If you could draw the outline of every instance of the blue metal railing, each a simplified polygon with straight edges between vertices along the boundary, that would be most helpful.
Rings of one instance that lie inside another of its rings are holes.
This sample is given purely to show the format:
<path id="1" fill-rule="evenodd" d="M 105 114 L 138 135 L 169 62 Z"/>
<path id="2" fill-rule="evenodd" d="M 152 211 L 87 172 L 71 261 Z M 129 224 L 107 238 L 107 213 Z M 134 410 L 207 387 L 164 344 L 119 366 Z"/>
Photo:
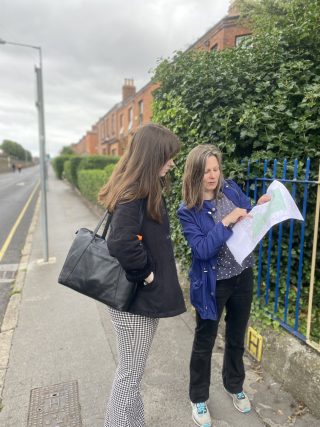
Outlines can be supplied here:
<path id="1" fill-rule="evenodd" d="M 309 285 L 308 279 L 303 277 L 306 266 L 305 247 L 311 244 L 305 240 L 308 214 L 313 215 L 313 210 L 308 211 L 310 188 L 317 189 L 317 181 L 310 180 L 310 159 L 307 159 L 305 165 L 301 165 L 296 158 L 292 164 L 285 160 L 279 163 L 276 159 L 270 162 L 266 160 L 262 164 L 257 161 L 248 161 L 246 168 L 247 177 L 245 186 L 246 194 L 256 202 L 259 196 L 265 193 L 268 185 L 275 179 L 286 185 L 302 214 L 304 221 L 300 222 L 290 220 L 271 228 L 268 233 L 258 246 L 257 281 L 256 295 L 273 319 L 277 320 L 287 330 L 302 340 L 306 340 L 305 334 L 306 324 L 301 325 L 301 318 L 302 310 L 306 310 L 307 299 L 302 299 L 303 289 L 307 289 Z M 311 222 L 309 228 L 313 226 Z"/>

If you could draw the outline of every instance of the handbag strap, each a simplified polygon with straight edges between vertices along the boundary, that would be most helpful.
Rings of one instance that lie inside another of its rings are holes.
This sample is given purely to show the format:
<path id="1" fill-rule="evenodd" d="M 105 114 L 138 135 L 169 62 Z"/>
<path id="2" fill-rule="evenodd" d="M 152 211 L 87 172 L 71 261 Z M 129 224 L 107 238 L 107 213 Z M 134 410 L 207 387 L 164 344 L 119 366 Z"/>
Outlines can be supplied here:
<path id="1" fill-rule="evenodd" d="M 96 227 L 93 233 L 93 240 L 96 235 L 102 224 L 106 218 L 107 218 L 102 235 L 102 238 L 105 239 L 108 231 L 109 226 L 111 222 L 112 216 L 113 215 L 107 211 L 109 210 L 106 210 Z M 144 199 L 140 206 L 139 217 L 140 218 L 139 223 L 139 228 L 141 228 L 144 217 L 145 200 Z"/>
<path id="2" fill-rule="evenodd" d="M 110 213 L 107 219 L 102 235 L 102 238 L 105 239 L 106 237 L 107 232 L 112 218 L 112 214 Z"/>
<path id="3" fill-rule="evenodd" d="M 103 222 L 106 218 L 107 216 L 108 216 L 107 222 L 107 223 L 109 222 L 110 224 L 111 219 L 111 215 L 109 213 L 108 210 L 106 210 L 96 227 L 93 232 L 93 240 L 94 238 L 95 237 Z M 110 216 L 107 215 L 109 214 L 109 215 Z M 109 220 L 110 217 L 110 221 Z M 109 224 L 107 225 L 109 226 Z"/>

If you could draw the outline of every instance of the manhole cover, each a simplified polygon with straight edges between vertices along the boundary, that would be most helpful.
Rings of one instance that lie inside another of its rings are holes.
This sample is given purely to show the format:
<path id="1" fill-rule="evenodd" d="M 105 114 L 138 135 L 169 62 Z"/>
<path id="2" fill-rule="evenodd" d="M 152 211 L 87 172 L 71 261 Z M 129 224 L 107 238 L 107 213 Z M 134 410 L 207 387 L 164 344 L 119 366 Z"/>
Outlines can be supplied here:
<path id="1" fill-rule="evenodd" d="M 78 385 L 77 381 L 73 381 L 40 388 L 36 388 L 31 390 L 27 427 L 42 427 L 46 426 L 53 427 L 82 427 L 78 391 Z"/>

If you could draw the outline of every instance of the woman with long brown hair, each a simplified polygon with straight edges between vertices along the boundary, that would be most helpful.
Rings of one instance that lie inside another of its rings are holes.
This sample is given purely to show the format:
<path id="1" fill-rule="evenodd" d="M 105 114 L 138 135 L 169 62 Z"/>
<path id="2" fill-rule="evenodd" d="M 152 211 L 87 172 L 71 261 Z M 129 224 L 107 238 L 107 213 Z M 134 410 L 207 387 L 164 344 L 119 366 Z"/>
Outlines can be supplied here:
<path id="1" fill-rule="evenodd" d="M 182 293 L 178 280 L 170 233 L 169 222 L 163 193 L 166 183 L 166 175 L 174 165 L 173 157 L 177 154 L 180 148 L 179 140 L 171 131 L 160 125 L 148 124 L 140 128 L 135 134 L 131 143 L 115 168 L 108 182 L 100 191 L 99 198 L 112 214 L 112 218 L 107 242 L 111 255 L 117 258 L 124 270 L 129 281 L 138 283 L 137 292 L 128 310 L 124 312 L 108 308 L 117 336 L 119 361 L 107 407 L 104 427 L 145 427 L 143 403 L 140 392 L 140 384 L 151 345 L 160 318 L 179 315 L 186 310 Z"/>

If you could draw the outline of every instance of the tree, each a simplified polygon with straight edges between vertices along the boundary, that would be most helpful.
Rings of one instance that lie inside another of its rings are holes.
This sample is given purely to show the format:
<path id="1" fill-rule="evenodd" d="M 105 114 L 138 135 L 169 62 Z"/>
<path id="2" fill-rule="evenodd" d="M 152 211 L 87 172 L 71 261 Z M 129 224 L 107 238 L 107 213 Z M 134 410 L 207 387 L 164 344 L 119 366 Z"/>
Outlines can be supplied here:
<path id="1" fill-rule="evenodd" d="M 281 35 L 289 50 L 306 58 L 318 60 L 320 49 L 319 18 L 320 0 L 238 0 L 237 3 L 241 11 L 242 17 L 251 23 L 251 27 L 255 35 L 276 34 Z"/>
<path id="2" fill-rule="evenodd" d="M 1 146 L 2 150 L 9 155 L 23 161 L 32 161 L 32 156 L 30 152 L 26 150 L 19 144 L 15 142 L 8 140 L 4 140 Z"/>
<path id="3" fill-rule="evenodd" d="M 64 156 L 65 155 L 71 155 L 75 154 L 73 149 L 71 145 L 67 146 L 65 146 L 61 149 L 60 154 L 60 155 Z"/>

